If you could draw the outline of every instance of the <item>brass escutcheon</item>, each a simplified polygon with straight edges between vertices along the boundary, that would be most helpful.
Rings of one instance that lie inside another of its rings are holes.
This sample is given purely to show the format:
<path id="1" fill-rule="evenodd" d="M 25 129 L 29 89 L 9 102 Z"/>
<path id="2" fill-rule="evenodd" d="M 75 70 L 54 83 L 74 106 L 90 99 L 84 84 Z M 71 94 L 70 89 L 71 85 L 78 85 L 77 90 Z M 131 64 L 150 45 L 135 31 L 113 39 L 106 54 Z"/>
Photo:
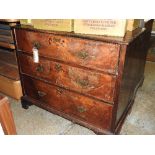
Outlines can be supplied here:
<path id="1" fill-rule="evenodd" d="M 77 56 L 81 59 L 85 59 L 89 56 L 88 52 L 84 51 L 81 51 L 77 53 Z"/>
<path id="2" fill-rule="evenodd" d="M 78 79 L 77 82 L 81 87 L 87 87 L 89 85 L 89 81 L 87 80 Z"/>
<path id="3" fill-rule="evenodd" d="M 39 72 L 43 72 L 44 71 L 44 67 L 43 66 L 39 64 L 38 66 L 37 64 L 36 71 Z"/>
<path id="4" fill-rule="evenodd" d="M 78 112 L 82 113 L 87 111 L 86 108 L 85 108 L 82 106 L 77 106 L 77 108 Z"/>
<path id="5" fill-rule="evenodd" d="M 64 93 L 62 92 L 64 91 L 60 88 L 56 88 L 57 92 L 60 94 Z"/>
<path id="6" fill-rule="evenodd" d="M 40 43 L 36 41 L 37 42 L 33 42 L 33 46 L 38 49 L 40 49 L 41 45 Z"/>
<path id="7" fill-rule="evenodd" d="M 53 37 L 53 42 L 57 42 L 61 43 L 61 39 L 59 38 L 57 38 Z"/>
<path id="8" fill-rule="evenodd" d="M 62 66 L 59 64 L 55 64 L 55 68 L 57 71 L 61 71 L 62 70 Z"/>

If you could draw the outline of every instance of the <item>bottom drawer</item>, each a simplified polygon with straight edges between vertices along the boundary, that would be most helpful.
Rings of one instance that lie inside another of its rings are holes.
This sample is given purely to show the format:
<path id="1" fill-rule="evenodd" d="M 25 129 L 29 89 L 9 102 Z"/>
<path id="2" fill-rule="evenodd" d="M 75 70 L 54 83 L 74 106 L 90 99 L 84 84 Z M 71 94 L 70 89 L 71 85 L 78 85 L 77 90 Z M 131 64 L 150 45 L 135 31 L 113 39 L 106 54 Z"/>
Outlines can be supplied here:
<path id="1" fill-rule="evenodd" d="M 23 82 L 25 91 L 25 95 L 33 99 L 35 99 L 39 101 L 46 106 L 62 112 L 73 117 L 74 118 L 79 119 L 101 129 L 110 130 L 111 125 L 112 113 L 112 105 L 107 105 L 106 103 L 98 101 L 95 100 L 81 95 L 76 93 L 71 92 L 67 90 L 51 85 L 40 81 L 40 80 L 31 79 L 30 77 L 24 76 L 23 78 Z"/>

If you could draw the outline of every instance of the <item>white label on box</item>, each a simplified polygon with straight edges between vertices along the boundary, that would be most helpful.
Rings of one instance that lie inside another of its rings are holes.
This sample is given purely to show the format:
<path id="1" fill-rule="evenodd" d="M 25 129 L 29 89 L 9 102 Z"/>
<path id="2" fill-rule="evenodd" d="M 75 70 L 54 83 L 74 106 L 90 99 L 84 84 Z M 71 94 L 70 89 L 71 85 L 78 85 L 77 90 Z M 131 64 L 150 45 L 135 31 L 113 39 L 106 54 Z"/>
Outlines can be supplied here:
<path id="1" fill-rule="evenodd" d="M 33 50 L 33 60 L 35 63 L 39 63 L 39 54 L 38 49 L 34 47 Z"/>

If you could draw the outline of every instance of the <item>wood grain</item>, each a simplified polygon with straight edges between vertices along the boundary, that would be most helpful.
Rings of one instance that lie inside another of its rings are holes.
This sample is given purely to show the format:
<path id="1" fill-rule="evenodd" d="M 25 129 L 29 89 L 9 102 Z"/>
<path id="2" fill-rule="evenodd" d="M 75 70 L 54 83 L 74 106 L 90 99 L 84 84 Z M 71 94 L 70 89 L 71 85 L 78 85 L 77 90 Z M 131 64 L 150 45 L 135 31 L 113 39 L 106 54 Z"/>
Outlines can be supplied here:
<path id="1" fill-rule="evenodd" d="M 77 118 L 101 128 L 108 129 L 109 131 L 111 124 L 112 105 L 104 104 L 104 102 L 100 102 L 81 95 L 76 94 L 66 90 L 59 87 L 56 87 L 45 83 L 38 80 L 34 80 L 26 76 L 23 76 L 23 80 L 24 86 L 26 93 L 27 96 L 33 99 L 35 99 L 43 103 L 45 106 L 50 107 L 67 114 Z"/>
<path id="2" fill-rule="evenodd" d="M 2 98 L 4 97 L 0 97 L 0 122 L 4 131 L 5 134 L 8 135 L 14 135 L 18 134 L 16 133 L 16 129 L 14 121 L 12 112 L 7 98 L 6 97 Z"/>
<path id="3" fill-rule="evenodd" d="M 2 47 L 11 49 L 15 49 L 15 45 L 13 44 L 8 43 L 4 42 L 0 42 L 0 46 Z"/>
<path id="4" fill-rule="evenodd" d="M 38 45 L 39 50 L 39 54 L 40 56 L 51 57 L 51 58 L 74 64 L 79 65 L 97 70 L 98 70 L 114 74 L 117 72 L 118 59 L 119 53 L 119 47 L 121 47 L 117 44 L 112 44 L 87 40 L 82 40 L 78 38 L 68 37 L 58 36 L 50 34 L 41 33 L 37 33 L 20 29 L 21 30 L 16 30 L 17 42 L 18 47 L 17 45 L 18 50 L 21 50 L 32 54 L 32 50 L 35 45 Z"/>
<path id="5" fill-rule="evenodd" d="M 85 94 L 95 98 L 109 102 L 113 104 L 113 96 L 115 84 L 115 76 L 111 76 L 106 74 L 98 73 L 71 66 L 56 62 L 40 58 L 40 59 L 39 63 L 34 63 L 33 60 L 32 56 L 29 56 L 25 54 L 19 53 L 18 54 L 18 58 L 20 62 L 20 64 L 21 72 L 34 77 L 40 78 L 44 80 L 50 81 L 52 84 L 69 89 L 69 90 L 73 90 L 77 92 Z"/>
<path id="6" fill-rule="evenodd" d="M 150 35 L 149 27 L 148 29 L 138 29 L 135 31 L 127 34 L 124 38 L 87 35 L 82 35 L 64 32 L 46 31 L 20 27 L 16 27 L 17 52 L 18 58 L 18 64 L 20 68 L 20 74 L 22 82 L 24 96 L 22 98 L 22 106 L 27 109 L 29 105 L 33 104 L 64 117 L 91 129 L 96 132 L 98 132 L 105 134 L 113 133 L 118 134 L 125 119 L 132 106 L 136 92 L 141 83 L 144 72 L 146 57 Z M 32 48 L 35 47 L 39 49 L 39 63 L 33 63 L 32 54 Z"/>

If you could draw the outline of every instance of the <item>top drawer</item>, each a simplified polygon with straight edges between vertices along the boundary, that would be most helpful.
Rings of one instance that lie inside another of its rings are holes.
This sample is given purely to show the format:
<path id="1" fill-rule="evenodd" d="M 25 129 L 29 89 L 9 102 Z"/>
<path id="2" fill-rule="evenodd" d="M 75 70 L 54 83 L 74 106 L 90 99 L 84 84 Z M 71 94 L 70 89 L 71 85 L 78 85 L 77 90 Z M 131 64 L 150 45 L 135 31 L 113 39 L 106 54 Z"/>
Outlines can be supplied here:
<path id="1" fill-rule="evenodd" d="M 67 37 L 58 35 L 51 34 L 40 32 L 35 32 L 22 29 L 16 29 L 17 46 L 18 50 L 21 50 L 26 52 L 31 53 L 34 46 L 36 46 L 39 50 L 39 55 L 42 56 L 48 57 L 59 60 L 69 63 L 71 63 L 90 68 L 97 70 L 114 74 L 117 72 L 118 59 L 119 55 L 119 48 L 120 46 L 118 44 L 106 43 L 103 42 L 90 40 L 71 37 Z"/>

